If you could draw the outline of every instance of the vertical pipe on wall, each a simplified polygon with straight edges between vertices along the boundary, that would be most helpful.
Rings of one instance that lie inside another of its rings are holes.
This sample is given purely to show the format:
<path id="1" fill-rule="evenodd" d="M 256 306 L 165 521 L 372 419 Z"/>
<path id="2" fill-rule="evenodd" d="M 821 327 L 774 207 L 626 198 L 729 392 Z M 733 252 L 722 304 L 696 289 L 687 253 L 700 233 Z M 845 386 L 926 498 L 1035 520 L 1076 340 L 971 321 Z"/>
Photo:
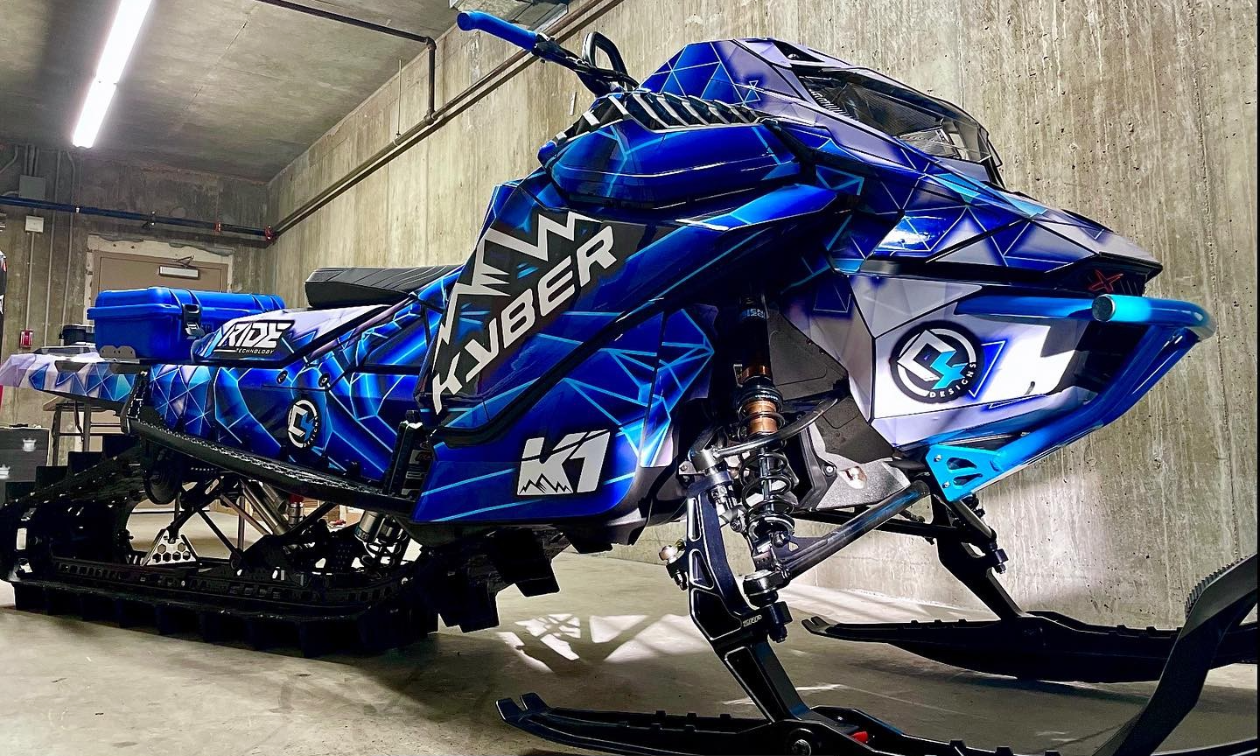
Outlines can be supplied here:
<path id="1" fill-rule="evenodd" d="M 32 285 L 34 244 L 34 232 L 26 231 L 28 238 L 28 245 L 27 266 L 25 286 L 25 296 L 23 301 L 24 317 L 23 330 L 29 330 L 30 322 L 30 298 Z M 28 144 L 26 151 L 26 175 L 34 176 L 38 168 L 38 148 Z"/>
<path id="2" fill-rule="evenodd" d="M 35 244 L 35 235 L 32 231 L 27 231 L 28 241 L 28 249 L 25 294 L 23 302 L 24 314 L 24 321 L 23 330 L 29 330 L 30 322 L 30 298 L 32 285 L 33 259 Z"/>
<path id="3" fill-rule="evenodd" d="M 425 122 L 431 122 L 435 118 L 436 110 L 436 52 L 437 48 L 436 41 L 431 40 L 427 43 L 428 77 L 429 80 L 427 110 L 425 117 Z"/>
<path id="4" fill-rule="evenodd" d="M 67 315 L 67 305 L 70 298 L 70 282 L 71 270 L 74 248 L 74 227 L 76 214 L 69 215 L 68 228 L 67 253 L 66 259 L 65 276 L 66 296 L 62 298 L 60 321 L 64 326 Z M 72 204 L 78 195 L 79 166 L 72 154 L 68 156 L 71 167 L 70 200 Z"/>
<path id="5" fill-rule="evenodd" d="M 51 311 L 51 306 L 53 267 L 57 222 L 57 218 L 55 214 L 51 217 L 51 228 L 49 234 L 44 318 L 43 323 L 43 344 L 49 344 L 49 318 Z M 59 185 L 61 173 L 62 154 L 61 150 L 57 150 L 52 198 L 54 202 L 58 201 L 59 193 Z"/>

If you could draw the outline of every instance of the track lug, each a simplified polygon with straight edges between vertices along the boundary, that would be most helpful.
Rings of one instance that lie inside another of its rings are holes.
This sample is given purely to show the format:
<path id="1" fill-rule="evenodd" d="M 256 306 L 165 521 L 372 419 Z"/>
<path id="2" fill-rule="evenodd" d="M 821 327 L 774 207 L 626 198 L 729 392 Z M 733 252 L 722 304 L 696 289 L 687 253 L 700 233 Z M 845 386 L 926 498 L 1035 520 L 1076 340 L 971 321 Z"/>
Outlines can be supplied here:
<path id="1" fill-rule="evenodd" d="M 180 610 L 172 606 L 160 604 L 154 607 L 155 617 L 155 625 L 159 635 L 171 635 L 180 632 L 181 628 L 181 623 Z"/>
<path id="2" fill-rule="evenodd" d="M 121 598 L 115 598 L 113 604 L 113 620 L 120 628 L 128 628 L 151 622 L 152 612 L 151 607 Z"/>
<path id="3" fill-rule="evenodd" d="M 198 613 L 197 617 L 198 631 L 205 641 L 213 643 L 222 641 L 227 635 L 224 619 L 220 613 L 212 611 L 203 611 Z"/>
<path id="4" fill-rule="evenodd" d="M 256 650 L 265 650 L 275 645 L 275 636 L 268 622 L 258 618 L 252 618 L 245 621 L 245 634 L 246 642 Z"/>
<path id="5" fill-rule="evenodd" d="M 72 614 L 76 613 L 77 609 L 77 603 L 73 595 L 65 591 L 47 590 L 45 597 L 45 611 L 52 616 Z"/>
<path id="6" fill-rule="evenodd" d="M 87 593 L 78 594 L 79 609 L 78 613 L 85 620 L 94 621 L 108 619 L 112 614 L 112 602 L 105 598 Z"/>
<path id="7" fill-rule="evenodd" d="M 335 627 L 330 623 L 304 622 L 297 625 L 298 648 L 305 658 L 316 658 L 324 655 L 334 650 L 334 633 Z"/>
<path id="8" fill-rule="evenodd" d="M 37 586 L 26 585 L 21 583 L 17 583 L 13 585 L 15 608 L 24 611 L 37 611 L 45 608 L 45 594 L 43 589 Z"/>

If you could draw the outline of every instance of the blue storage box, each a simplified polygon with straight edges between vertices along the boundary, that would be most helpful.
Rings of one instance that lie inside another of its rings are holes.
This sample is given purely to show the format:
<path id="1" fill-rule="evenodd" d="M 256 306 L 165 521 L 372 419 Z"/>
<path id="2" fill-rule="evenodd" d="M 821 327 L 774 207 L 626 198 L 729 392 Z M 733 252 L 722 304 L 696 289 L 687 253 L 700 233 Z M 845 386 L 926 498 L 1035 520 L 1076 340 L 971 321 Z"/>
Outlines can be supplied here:
<path id="1" fill-rule="evenodd" d="M 270 295 L 242 294 L 153 287 L 146 289 L 104 291 L 98 295 L 94 306 L 88 309 L 87 317 L 95 322 L 95 344 L 103 357 L 158 362 L 189 362 L 192 342 L 232 319 L 285 308 L 283 299 Z"/>

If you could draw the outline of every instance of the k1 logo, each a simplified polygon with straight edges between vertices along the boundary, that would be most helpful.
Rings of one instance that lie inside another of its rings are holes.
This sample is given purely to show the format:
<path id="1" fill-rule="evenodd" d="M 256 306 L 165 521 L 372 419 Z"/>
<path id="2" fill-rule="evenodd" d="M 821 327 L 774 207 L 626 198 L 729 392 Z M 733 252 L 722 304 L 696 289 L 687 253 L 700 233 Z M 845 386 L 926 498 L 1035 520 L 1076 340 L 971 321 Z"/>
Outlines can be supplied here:
<path id="1" fill-rule="evenodd" d="M 517 484 L 517 494 L 521 496 L 551 496 L 593 492 L 597 489 L 611 435 L 607 430 L 572 433 L 565 436 L 548 453 L 544 454 L 545 438 L 528 438 L 523 452 Z M 573 484 L 575 472 L 577 483 Z"/>
<path id="2" fill-rule="evenodd" d="M 225 325 L 213 352 L 217 356 L 270 356 L 276 351 L 284 334 L 293 327 L 293 321 L 237 321 Z"/>
<path id="3" fill-rule="evenodd" d="M 310 400 L 300 399 L 292 405 L 288 414 L 287 427 L 288 440 L 295 446 L 301 449 L 306 449 L 313 445 L 318 435 L 320 420 L 317 408 Z"/>
<path id="4" fill-rule="evenodd" d="M 907 395 L 921 402 L 940 403 L 951 401 L 962 395 L 972 386 L 980 367 L 983 353 L 975 337 L 965 330 L 947 324 L 930 324 L 912 330 L 901 340 L 893 351 L 891 369 L 896 384 Z"/>

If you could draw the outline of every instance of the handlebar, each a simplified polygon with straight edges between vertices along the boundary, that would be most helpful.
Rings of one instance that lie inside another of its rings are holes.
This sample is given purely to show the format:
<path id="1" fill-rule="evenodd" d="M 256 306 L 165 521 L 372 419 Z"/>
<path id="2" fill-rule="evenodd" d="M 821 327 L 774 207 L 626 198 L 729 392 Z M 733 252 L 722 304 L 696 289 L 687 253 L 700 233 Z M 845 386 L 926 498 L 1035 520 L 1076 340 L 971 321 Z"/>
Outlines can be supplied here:
<path id="1" fill-rule="evenodd" d="M 466 11 L 458 14 L 457 24 L 460 29 L 466 31 L 479 30 L 500 38 L 526 50 L 532 52 L 542 37 L 537 33 L 520 27 L 487 13 L 476 11 Z"/>
<path id="2" fill-rule="evenodd" d="M 598 96 L 603 96 L 614 90 L 631 90 L 639 86 L 638 82 L 627 74 L 620 54 L 611 42 L 600 35 L 589 40 L 587 56 L 583 58 L 564 48 L 549 36 L 520 27 L 490 14 L 477 11 L 465 11 L 457 15 L 457 26 L 464 31 L 482 31 L 505 40 L 523 49 L 542 60 L 557 64 L 574 71 L 588 89 Z M 595 50 L 603 51 L 609 58 L 613 69 L 603 69 L 594 62 Z"/>

